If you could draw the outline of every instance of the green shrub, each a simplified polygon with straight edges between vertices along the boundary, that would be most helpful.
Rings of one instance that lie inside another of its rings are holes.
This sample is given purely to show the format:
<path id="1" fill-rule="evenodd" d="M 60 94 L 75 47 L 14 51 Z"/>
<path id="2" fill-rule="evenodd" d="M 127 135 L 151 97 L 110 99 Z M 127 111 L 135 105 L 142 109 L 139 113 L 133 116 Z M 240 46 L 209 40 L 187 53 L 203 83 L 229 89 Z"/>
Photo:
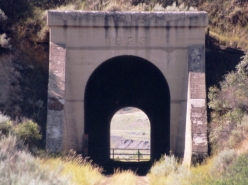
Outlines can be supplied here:
<path id="1" fill-rule="evenodd" d="M 9 120 L 9 118 L 4 116 L 0 114 L 0 135 L 4 135 L 6 136 L 10 134 L 15 135 L 19 138 L 18 139 L 23 141 L 25 145 L 28 145 L 30 149 L 38 144 L 38 142 L 42 137 L 42 136 L 40 132 L 40 128 L 37 123 L 33 122 L 33 121 L 28 119 L 24 119 L 21 123 L 13 124 L 13 122 Z"/>
<path id="2" fill-rule="evenodd" d="M 0 135 L 7 135 L 13 131 L 13 126 L 12 122 L 11 122 L 9 117 L 4 115 L 1 113 L 0 114 Z"/>
<path id="3" fill-rule="evenodd" d="M 213 181 L 211 184 L 220 185 L 244 185 L 248 184 L 248 153 L 247 153 L 240 156 L 234 161 L 232 165 L 230 165 L 228 170 L 226 172 L 222 177 L 214 180 Z"/>
<path id="4" fill-rule="evenodd" d="M 0 133 L 3 135 L 7 135 L 11 133 L 12 131 L 13 133 L 13 125 L 11 121 L 3 121 L 5 122 L 0 122 Z"/>
<path id="5" fill-rule="evenodd" d="M 29 145 L 30 146 L 34 146 L 37 142 L 37 141 L 41 139 L 40 129 L 37 123 L 36 123 L 31 120 L 26 119 L 21 123 L 16 125 L 14 129 L 14 131 L 19 138 L 24 141 L 24 143 Z"/>
<path id="6" fill-rule="evenodd" d="M 211 170 L 211 174 L 216 177 L 225 173 L 229 167 L 230 167 L 237 157 L 237 155 L 234 149 L 227 149 L 229 150 L 224 150 L 218 154 L 215 160 L 214 159 L 210 172 Z"/>
<path id="7" fill-rule="evenodd" d="M 152 185 L 160 184 L 173 185 L 177 185 L 186 184 L 183 182 L 187 182 L 191 176 L 190 170 L 186 167 L 180 164 L 174 156 L 166 156 L 166 155 L 162 158 L 151 167 L 149 175 L 150 183 Z"/>
<path id="8" fill-rule="evenodd" d="M 231 167 L 227 174 L 225 175 L 226 179 L 228 179 L 226 184 L 248 184 L 248 153 L 247 153 L 238 157 L 237 159 Z"/>
<path id="9" fill-rule="evenodd" d="M 175 171 L 177 168 L 178 163 L 177 162 L 175 157 L 173 156 L 166 156 L 165 154 L 164 158 L 161 158 L 160 161 L 156 162 L 155 163 L 151 168 L 150 171 L 150 173 L 156 176 L 167 176 L 171 173 Z"/>

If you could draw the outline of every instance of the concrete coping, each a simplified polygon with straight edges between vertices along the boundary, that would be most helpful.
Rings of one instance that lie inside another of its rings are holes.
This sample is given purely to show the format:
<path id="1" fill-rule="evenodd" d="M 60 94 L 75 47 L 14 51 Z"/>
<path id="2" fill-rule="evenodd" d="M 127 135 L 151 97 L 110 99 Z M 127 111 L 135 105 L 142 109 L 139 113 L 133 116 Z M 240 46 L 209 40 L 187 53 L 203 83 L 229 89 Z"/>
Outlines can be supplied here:
<path id="1" fill-rule="evenodd" d="M 102 27 L 106 28 L 113 27 L 117 28 L 120 27 L 147 27 L 145 28 L 154 27 L 200 27 L 206 27 L 208 24 L 208 17 L 206 12 L 202 11 L 197 11 L 193 12 L 189 11 L 167 12 L 114 12 L 92 11 L 69 11 L 49 10 L 47 23 L 49 27 L 65 27 L 69 26 L 82 27 Z"/>

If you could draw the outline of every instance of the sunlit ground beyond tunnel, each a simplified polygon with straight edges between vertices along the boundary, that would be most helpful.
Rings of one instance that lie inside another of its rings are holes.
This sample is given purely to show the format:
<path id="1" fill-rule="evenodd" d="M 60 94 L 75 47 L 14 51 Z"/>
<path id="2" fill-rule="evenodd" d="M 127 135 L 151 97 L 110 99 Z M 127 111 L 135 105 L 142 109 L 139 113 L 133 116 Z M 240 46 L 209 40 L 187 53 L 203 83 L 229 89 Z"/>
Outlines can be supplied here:
<path id="1" fill-rule="evenodd" d="M 111 121 L 110 134 L 111 138 L 110 145 L 110 158 L 116 161 L 136 162 L 145 161 L 149 161 L 150 159 L 150 123 L 149 119 L 145 113 L 141 110 L 137 108 L 131 107 L 125 107 L 116 112 Z"/>

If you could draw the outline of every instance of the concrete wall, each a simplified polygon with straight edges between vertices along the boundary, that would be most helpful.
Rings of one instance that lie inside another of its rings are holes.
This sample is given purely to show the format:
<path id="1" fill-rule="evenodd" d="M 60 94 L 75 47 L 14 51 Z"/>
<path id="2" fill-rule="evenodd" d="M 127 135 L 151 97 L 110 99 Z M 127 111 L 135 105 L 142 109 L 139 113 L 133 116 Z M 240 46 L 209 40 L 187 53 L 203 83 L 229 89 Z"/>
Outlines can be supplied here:
<path id="1" fill-rule="evenodd" d="M 191 114 L 187 109 L 188 89 L 190 89 L 188 82 L 191 70 L 196 73 L 205 75 L 205 62 L 204 58 L 205 32 L 204 30 L 208 23 L 207 14 L 204 12 L 116 12 L 48 11 L 48 25 L 50 28 L 50 68 L 48 102 L 47 133 L 47 149 L 53 151 L 67 151 L 71 149 L 81 152 L 83 148 L 84 122 L 84 97 L 85 87 L 90 76 L 97 67 L 105 61 L 113 57 L 125 55 L 131 55 L 143 58 L 154 64 L 163 74 L 169 86 L 171 98 L 170 127 L 170 147 L 173 152 L 180 155 L 184 153 L 185 146 L 197 143 L 190 137 L 192 134 L 190 129 L 189 140 L 185 143 L 186 116 Z M 205 92 L 205 76 L 194 81 L 195 92 L 198 94 L 197 85 L 202 84 L 199 92 Z M 207 152 L 206 137 L 206 132 L 203 128 L 203 136 L 197 140 L 203 148 L 201 152 Z M 206 96 L 200 96 L 203 101 L 203 108 L 206 109 Z M 206 125 L 206 118 L 202 123 L 204 129 Z M 189 118 L 190 126 L 193 119 Z"/>

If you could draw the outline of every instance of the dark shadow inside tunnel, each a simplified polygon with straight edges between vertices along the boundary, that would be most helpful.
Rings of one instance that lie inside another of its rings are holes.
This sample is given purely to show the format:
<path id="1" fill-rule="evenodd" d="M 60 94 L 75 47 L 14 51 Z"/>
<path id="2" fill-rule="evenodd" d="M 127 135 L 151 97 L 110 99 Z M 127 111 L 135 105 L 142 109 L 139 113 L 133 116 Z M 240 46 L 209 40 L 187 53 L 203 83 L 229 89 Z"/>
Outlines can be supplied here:
<path id="1" fill-rule="evenodd" d="M 94 163 L 101 165 L 104 169 L 122 167 L 122 163 L 113 161 L 110 158 L 110 123 L 113 116 L 118 110 L 124 107 L 136 107 L 144 111 L 147 116 L 149 117 L 151 126 L 151 150 L 151 163 L 155 160 L 159 160 L 164 153 L 168 154 L 170 149 L 170 94 L 167 82 L 164 76 L 156 66 L 150 62 L 142 58 L 134 56 L 119 56 L 110 59 L 104 62 L 94 70 L 87 83 L 85 91 L 85 100 L 84 104 L 85 116 L 85 133 L 88 134 L 88 154 Z M 125 164 L 126 168 L 134 169 L 138 173 L 137 169 L 151 165 L 150 164 L 138 163 Z"/>

